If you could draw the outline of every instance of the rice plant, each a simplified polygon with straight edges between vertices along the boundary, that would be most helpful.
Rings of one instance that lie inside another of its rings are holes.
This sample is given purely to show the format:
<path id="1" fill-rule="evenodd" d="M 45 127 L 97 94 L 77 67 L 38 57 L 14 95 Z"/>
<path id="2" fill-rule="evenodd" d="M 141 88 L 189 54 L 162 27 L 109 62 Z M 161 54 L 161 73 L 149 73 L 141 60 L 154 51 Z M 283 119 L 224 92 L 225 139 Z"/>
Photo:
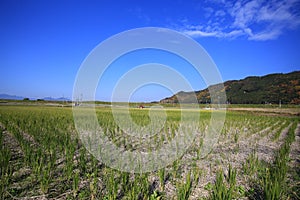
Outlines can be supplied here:
<path id="1" fill-rule="evenodd" d="M 177 194 L 177 199 L 187 200 L 189 197 L 192 191 L 193 179 L 191 177 L 191 172 L 188 172 L 186 176 L 186 179 L 183 181 L 179 182 L 176 184 Z"/>
<path id="2" fill-rule="evenodd" d="M 245 162 L 244 164 L 243 162 L 243 167 L 242 167 L 245 174 L 252 176 L 253 175 L 258 171 L 259 165 L 259 161 L 257 156 L 255 152 L 252 152 L 248 157 Z"/>
<path id="3" fill-rule="evenodd" d="M 236 199 L 244 195 L 243 192 L 244 194 L 243 188 L 239 186 L 238 187 L 236 183 L 237 173 L 237 169 L 233 168 L 230 164 L 228 167 L 227 175 L 226 173 L 225 175 L 222 169 L 218 170 L 217 174 L 216 175 L 216 179 L 211 191 L 210 199 L 215 200 L 223 200 Z"/>
<path id="4" fill-rule="evenodd" d="M 163 168 L 158 171 L 159 177 L 160 190 L 163 191 L 164 190 L 165 182 L 165 168 Z"/>

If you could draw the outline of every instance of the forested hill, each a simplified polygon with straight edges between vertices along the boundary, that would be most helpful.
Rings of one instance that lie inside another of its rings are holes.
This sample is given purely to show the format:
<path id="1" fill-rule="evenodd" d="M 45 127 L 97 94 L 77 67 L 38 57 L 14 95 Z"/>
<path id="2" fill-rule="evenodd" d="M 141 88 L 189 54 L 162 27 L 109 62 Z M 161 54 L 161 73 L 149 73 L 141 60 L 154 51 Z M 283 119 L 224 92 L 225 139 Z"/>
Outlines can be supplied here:
<path id="1" fill-rule="evenodd" d="M 227 98 L 227 102 L 235 104 L 251 104 L 274 103 L 278 103 L 281 101 L 282 104 L 300 104 L 300 71 L 296 71 L 289 73 L 285 74 L 281 73 L 271 74 L 259 77 L 260 76 L 251 76 L 244 79 L 238 80 L 233 80 L 227 81 L 223 83 L 225 88 Z M 191 96 L 193 92 L 180 92 L 172 96 L 164 99 L 159 102 L 162 103 L 178 103 L 178 98 L 180 98 L 181 102 L 190 103 Z M 195 92 L 199 103 L 210 103 L 210 94 L 208 88 L 206 89 Z M 212 85 L 214 86 L 209 86 L 209 88 L 217 86 L 218 85 Z"/>

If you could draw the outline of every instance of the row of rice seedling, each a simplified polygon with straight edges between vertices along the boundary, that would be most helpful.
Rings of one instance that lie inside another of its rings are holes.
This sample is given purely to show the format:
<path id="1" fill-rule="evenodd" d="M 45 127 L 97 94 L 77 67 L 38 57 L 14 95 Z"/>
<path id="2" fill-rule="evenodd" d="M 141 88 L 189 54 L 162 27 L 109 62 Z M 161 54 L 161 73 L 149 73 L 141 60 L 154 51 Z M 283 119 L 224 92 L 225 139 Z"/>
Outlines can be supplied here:
<path id="1" fill-rule="evenodd" d="M 4 193 L 7 189 L 9 186 L 12 173 L 12 169 L 9 163 L 12 157 L 10 150 L 5 146 L 3 141 L 4 139 L 3 133 L 4 131 L 2 127 L 0 127 L 0 199 L 3 199 L 4 197 Z"/>
<path id="2" fill-rule="evenodd" d="M 288 191 L 286 179 L 287 174 L 289 157 L 290 147 L 291 143 L 295 140 L 295 131 L 297 124 L 293 123 L 291 128 L 290 128 L 286 137 L 284 143 L 276 153 L 275 158 L 271 166 L 265 168 L 265 173 L 262 174 L 261 180 L 261 184 L 263 195 L 267 200 L 284 199 L 284 198 L 288 199 L 287 192 Z"/>

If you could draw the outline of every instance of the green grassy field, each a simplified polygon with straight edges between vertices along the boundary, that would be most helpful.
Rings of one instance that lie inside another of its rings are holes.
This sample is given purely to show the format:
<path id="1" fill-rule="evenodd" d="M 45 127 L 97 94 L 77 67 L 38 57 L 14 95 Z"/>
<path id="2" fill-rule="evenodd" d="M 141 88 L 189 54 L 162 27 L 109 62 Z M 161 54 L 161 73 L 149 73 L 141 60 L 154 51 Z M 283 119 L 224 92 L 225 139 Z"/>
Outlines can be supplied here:
<path id="1" fill-rule="evenodd" d="M 242 110 L 236 111 L 228 110 L 226 114 L 226 120 L 218 141 L 211 153 L 204 158 L 200 158 L 203 141 L 201 137 L 195 139 L 188 149 L 180 158 L 169 165 L 154 172 L 140 173 L 132 173 L 122 172 L 111 168 L 93 157 L 83 145 L 75 128 L 71 107 L 6 105 L 0 105 L 0 141 L 1 145 L 0 158 L 0 199 L 7 199 L 109 199 L 225 199 L 299 199 L 300 195 L 299 138 L 300 131 L 299 122 L 299 116 L 293 114 L 294 108 L 285 113 L 262 110 Z M 149 151 L 169 142 L 175 137 L 181 117 L 180 110 L 175 108 L 166 108 L 166 123 L 147 145 L 133 139 L 124 139 L 124 133 L 114 121 L 111 107 L 96 107 L 99 124 L 104 128 L 106 136 L 118 146 L 122 146 L 128 150 L 145 150 Z M 149 117 L 149 109 L 142 109 L 130 108 L 130 115 L 133 121 L 142 128 L 152 122 Z M 198 123 L 199 131 L 205 136 L 212 112 L 225 112 L 217 110 L 192 110 L 201 114 Z M 125 108 L 118 108 L 117 112 L 123 113 Z"/>

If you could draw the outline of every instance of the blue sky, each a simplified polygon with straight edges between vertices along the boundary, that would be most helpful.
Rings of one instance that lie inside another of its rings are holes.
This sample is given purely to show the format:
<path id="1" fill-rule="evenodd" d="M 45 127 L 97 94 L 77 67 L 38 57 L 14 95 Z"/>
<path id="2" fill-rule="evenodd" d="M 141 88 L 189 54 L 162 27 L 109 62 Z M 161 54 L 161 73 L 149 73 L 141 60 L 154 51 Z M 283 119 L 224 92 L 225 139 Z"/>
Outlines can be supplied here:
<path id="1" fill-rule="evenodd" d="M 12 94 L 34 98 L 41 98 L 46 96 L 59 97 L 63 96 L 71 98 L 75 79 L 80 66 L 86 57 L 99 43 L 116 34 L 131 29 L 145 27 L 161 27 L 173 29 L 191 37 L 204 47 L 216 64 L 224 81 L 243 78 L 252 75 L 264 75 L 270 73 L 283 73 L 300 70 L 300 2 L 292 0 L 284 1 L 261 1 L 257 0 L 239 1 L 206 0 L 202 1 L 191 0 L 137 1 L 115 1 L 109 0 L 87 1 L 61 1 L 3 0 L 0 3 L 0 71 L 1 75 L 0 84 L 0 93 Z M 160 62 L 169 64 L 187 77 L 195 91 L 206 87 L 201 78 L 197 78 L 188 64 L 155 51 L 138 53 L 134 59 L 128 56 L 125 60 L 139 60 L 139 62 L 125 62 L 112 66 L 104 78 L 105 84 L 99 84 L 96 96 L 97 100 L 110 100 L 114 84 L 123 75 L 118 68 L 126 63 L 128 69 L 144 62 Z M 172 94 L 168 89 L 149 85 L 133 93 L 131 101 L 149 101 L 158 100 Z M 148 54 L 151 59 L 139 59 Z"/>

